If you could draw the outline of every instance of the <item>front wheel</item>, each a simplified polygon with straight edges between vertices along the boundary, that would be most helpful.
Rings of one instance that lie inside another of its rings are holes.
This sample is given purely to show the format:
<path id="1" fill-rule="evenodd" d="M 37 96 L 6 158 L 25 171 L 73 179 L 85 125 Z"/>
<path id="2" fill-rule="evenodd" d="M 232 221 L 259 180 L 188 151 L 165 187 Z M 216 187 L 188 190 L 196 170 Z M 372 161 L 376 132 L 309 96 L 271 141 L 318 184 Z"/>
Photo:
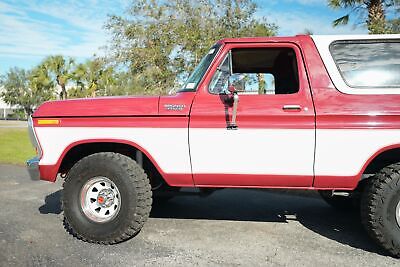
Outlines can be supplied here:
<path id="1" fill-rule="evenodd" d="M 150 183 L 144 171 L 135 161 L 128 157 L 117 153 L 106 152 L 93 154 L 82 159 L 73 166 L 65 180 L 62 203 L 64 212 L 64 224 L 68 232 L 76 237 L 85 241 L 94 243 L 111 244 L 121 242 L 134 236 L 140 231 L 150 212 L 152 200 Z"/>
<path id="2" fill-rule="evenodd" d="M 400 257 L 400 163 L 396 163 L 384 168 L 372 178 L 370 178 L 363 193 L 361 203 L 361 216 L 362 222 L 367 231 L 372 238 L 392 255 L 396 257 Z"/>

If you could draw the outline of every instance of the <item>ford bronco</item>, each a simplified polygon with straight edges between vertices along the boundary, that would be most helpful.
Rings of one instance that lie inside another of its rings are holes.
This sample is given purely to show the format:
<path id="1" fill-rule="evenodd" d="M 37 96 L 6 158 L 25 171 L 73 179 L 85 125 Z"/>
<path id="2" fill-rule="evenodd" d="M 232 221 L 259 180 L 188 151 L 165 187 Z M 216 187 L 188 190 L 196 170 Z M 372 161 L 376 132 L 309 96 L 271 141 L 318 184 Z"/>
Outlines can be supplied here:
<path id="1" fill-rule="evenodd" d="M 339 208 L 354 208 L 354 212 L 360 212 L 362 222 L 370 236 L 391 254 L 400 258 L 400 35 L 338 36 L 300 36 L 290 37 L 250 38 L 224 39 L 217 42 L 204 57 L 180 90 L 175 95 L 151 97 L 112 97 L 45 102 L 37 109 L 29 120 L 29 129 L 32 142 L 37 151 L 37 156 L 27 162 L 31 178 L 54 182 L 58 176 L 64 178 L 62 204 L 66 229 L 76 237 L 85 241 L 106 244 L 118 243 L 136 235 L 141 229 L 149 215 L 153 199 L 161 200 L 164 193 L 176 192 L 186 187 L 195 187 L 208 193 L 217 188 L 277 188 L 318 190 L 328 203 Z"/>

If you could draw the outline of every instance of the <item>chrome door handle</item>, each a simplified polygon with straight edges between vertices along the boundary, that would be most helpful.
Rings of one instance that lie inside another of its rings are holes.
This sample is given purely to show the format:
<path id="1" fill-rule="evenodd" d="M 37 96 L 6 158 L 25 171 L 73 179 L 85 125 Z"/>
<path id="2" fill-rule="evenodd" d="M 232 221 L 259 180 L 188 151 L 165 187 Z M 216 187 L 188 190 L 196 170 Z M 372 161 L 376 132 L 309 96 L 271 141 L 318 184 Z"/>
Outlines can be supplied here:
<path id="1" fill-rule="evenodd" d="M 285 105 L 281 108 L 285 111 L 301 111 L 301 106 L 299 105 Z"/>

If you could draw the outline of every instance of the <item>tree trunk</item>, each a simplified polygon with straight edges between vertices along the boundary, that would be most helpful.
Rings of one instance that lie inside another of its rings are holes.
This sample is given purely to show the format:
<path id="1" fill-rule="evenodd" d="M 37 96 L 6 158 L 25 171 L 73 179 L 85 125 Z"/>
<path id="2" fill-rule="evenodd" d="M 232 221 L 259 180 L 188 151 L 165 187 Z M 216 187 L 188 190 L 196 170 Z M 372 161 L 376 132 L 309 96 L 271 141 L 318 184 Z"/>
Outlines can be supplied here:
<path id="1" fill-rule="evenodd" d="M 61 87 L 61 91 L 59 95 L 61 100 L 67 99 L 67 93 L 65 84 L 64 79 L 61 79 L 60 75 L 57 75 L 56 77 L 56 81 L 59 86 Z"/>
<path id="2" fill-rule="evenodd" d="M 32 107 L 28 106 L 24 106 L 26 107 L 23 107 L 25 114 L 27 118 L 33 113 L 33 111 Z"/>
<path id="3" fill-rule="evenodd" d="M 370 34 L 381 34 L 386 33 L 386 22 L 384 9 L 382 0 L 371 0 L 367 3 L 368 13 L 367 25 Z"/>
<path id="4" fill-rule="evenodd" d="M 266 93 L 266 83 L 264 77 L 264 75 L 260 73 L 258 73 L 257 76 L 259 86 L 258 93 L 262 95 Z"/>
<path id="5" fill-rule="evenodd" d="M 60 87 L 61 85 L 60 99 L 62 100 L 67 99 L 67 93 L 65 84 L 61 84 Z"/>

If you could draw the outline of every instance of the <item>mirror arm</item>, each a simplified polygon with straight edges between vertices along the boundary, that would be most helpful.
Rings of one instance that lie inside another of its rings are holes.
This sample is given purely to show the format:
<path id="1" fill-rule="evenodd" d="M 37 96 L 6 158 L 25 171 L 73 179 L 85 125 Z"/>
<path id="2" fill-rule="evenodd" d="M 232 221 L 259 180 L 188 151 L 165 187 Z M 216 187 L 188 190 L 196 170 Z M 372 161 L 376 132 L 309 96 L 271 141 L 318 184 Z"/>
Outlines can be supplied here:
<path id="1" fill-rule="evenodd" d="M 232 119 L 230 123 L 227 128 L 231 130 L 235 130 L 238 129 L 237 122 L 236 124 L 237 110 L 239 100 L 239 96 L 237 92 L 233 92 L 233 104 L 232 115 Z"/>

